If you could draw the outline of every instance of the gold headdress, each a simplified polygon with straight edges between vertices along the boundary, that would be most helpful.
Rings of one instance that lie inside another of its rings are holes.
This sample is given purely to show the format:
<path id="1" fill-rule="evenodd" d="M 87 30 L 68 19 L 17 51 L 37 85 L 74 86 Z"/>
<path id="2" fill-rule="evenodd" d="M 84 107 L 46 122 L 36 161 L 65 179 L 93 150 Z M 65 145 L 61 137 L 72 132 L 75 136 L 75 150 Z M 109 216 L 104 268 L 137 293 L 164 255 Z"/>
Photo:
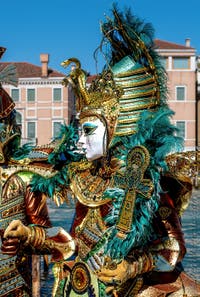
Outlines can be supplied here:
<path id="1" fill-rule="evenodd" d="M 65 67 L 74 62 L 75 66 L 72 70 L 69 76 L 64 79 L 65 84 L 71 83 L 78 98 L 77 111 L 81 113 L 81 117 L 95 114 L 104 117 L 109 131 L 109 144 L 113 137 L 130 135 L 137 132 L 137 123 L 140 118 L 142 112 L 147 109 L 155 109 L 160 103 L 161 84 L 159 80 L 164 74 L 158 66 L 156 59 L 155 51 L 153 51 L 153 42 L 148 30 L 143 29 L 139 34 L 136 19 L 132 22 L 128 11 L 124 18 L 115 8 L 113 10 L 114 20 L 108 19 L 108 22 L 102 25 L 102 31 L 105 39 L 109 41 L 112 55 L 110 59 L 108 68 L 99 75 L 95 79 L 88 88 L 86 83 L 87 75 L 81 68 L 80 62 L 74 58 L 64 61 L 61 65 Z M 146 42 L 142 40 L 142 37 L 147 40 Z"/>
<path id="2" fill-rule="evenodd" d="M 60 64 L 64 67 L 66 67 L 73 63 L 76 65 L 72 70 L 69 76 L 64 79 L 64 83 L 66 86 L 69 82 L 71 84 L 74 90 L 77 97 L 76 108 L 77 112 L 80 113 L 80 119 L 87 117 L 92 117 L 94 116 L 99 118 L 105 123 L 108 130 L 108 142 L 109 144 L 113 136 L 119 112 L 119 98 L 122 93 L 122 89 L 116 86 L 114 81 L 110 72 L 104 72 L 93 81 L 88 89 L 86 85 L 87 81 L 87 76 L 84 70 L 81 69 L 81 64 L 76 58 L 72 58 L 65 61 Z"/>
<path id="3" fill-rule="evenodd" d="M 126 56 L 126 57 L 112 67 L 113 77 L 115 82 L 117 86 L 123 89 L 123 95 L 119 99 L 119 104 L 120 106 L 117 124 L 115 132 L 115 136 L 120 136 L 129 135 L 133 134 L 137 132 L 137 123 L 140 117 L 141 112 L 147 109 L 155 108 L 159 102 L 159 92 L 158 85 L 157 81 L 155 77 L 152 73 L 149 67 L 144 67 L 140 64 L 134 62 L 130 56 Z"/>

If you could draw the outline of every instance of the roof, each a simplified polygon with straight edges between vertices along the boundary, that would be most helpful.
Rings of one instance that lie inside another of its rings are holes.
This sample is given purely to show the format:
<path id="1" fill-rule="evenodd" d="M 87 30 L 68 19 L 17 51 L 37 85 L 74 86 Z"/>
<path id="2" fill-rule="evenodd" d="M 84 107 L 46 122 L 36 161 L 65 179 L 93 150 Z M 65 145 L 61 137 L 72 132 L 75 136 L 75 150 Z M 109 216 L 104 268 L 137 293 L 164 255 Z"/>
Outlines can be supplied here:
<path id="1" fill-rule="evenodd" d="M 184 45 L 182 45 L 166 41 L 158 39 L 154 39 L 155 49 L 166 50 L 195 50 L 195 48 Z M 96 75 L 89 75 L 91 76 L 87 77 L 87 83 L 90 84 L 96 77 Z"/>
<path id="2" fill-rule="evenodd" d="M 174 43 L 158 39 L 156 39 L 154 40 L 156 48 L 158 49 L 171 50 L 169 49 L 174 50 L 186 50 L 190 49 L 194 50 L 194 48 L 189 46 L 189 47 L 187 46 Z"/>
<path id="3" fill-rule="evenodd" d="M 0 62 L 0 71 L 4 68 L 10 64 L 14 64 L 16 66 L 17 70 L 18 78 L 31 78 L 42 77 L 42 67 L 30 63 L 24 62 Z M 159 49 L 168 50 L 194 50 L 194 48 L 183 45 L 181 45 L 174 43 L 158 39 L 154 39 L 155 44 L 155 48 L 159 50 Z M 50 68 L 48 68 L 48 77 L 63 77 L 66 75 Z M 90 83 L 95 79 L 96 75 L 90 75 L 87 79 L 87 83 Z"/>
<path id="4" fill-rule="evenodd" d="M 0 71 L 10 64 L 12 64 L 16 66 L 18 78 L 31 78 L 42 77 L 42 68 L 41 66 L 37 66 L 33 64 L 25 62 L 0 62 Z M 48 68 L 48 77 L 64 77 L 65 75 L 61 73 L 50 68 Z"/>

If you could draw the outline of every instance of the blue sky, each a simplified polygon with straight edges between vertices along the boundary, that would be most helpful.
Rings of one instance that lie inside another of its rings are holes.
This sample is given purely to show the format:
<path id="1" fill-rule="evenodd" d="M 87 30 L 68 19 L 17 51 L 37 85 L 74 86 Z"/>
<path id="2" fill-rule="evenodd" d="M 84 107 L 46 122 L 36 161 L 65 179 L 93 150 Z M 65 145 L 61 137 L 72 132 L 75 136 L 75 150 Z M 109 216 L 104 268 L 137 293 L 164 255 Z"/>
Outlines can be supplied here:
<path id="1" fill-rule="evenodd" d="M 93 58 L 93 53 L 100 43 L 101 39 L 100 22 L 105 20 L 105 15 L 110 15 L 110 11 L 113 1 L 107 0 L 57 0 L 53 1 L 49 0 L 34 0 L 30 1 L 24 0 L 13 0 L 7 1 L 3 0 L 1 4 L 1 22 L 0 45 L 8 48 L 1 61 L 18 62 L 28 62 L 36 65 L 40 65 L 39 53 L 49 53 L 50 57 L 49 67 L 64 73 L 66 72 L 59 64 L 64 60 L 71 57 L 77 57 L 81 62 L 82 68 L 93 74 L 101 71 L 104 62 L 103 58 L 99 55 L 99 62 L 97 71 L 95 62 Z M 169 0 L 165 2 L 156 0 L 151 1 L 145 0 L 120 0 L 116 1 L 120 9 L 127 7 L 131 7 L 133 13 L 145 21 L 153 24 L 155 31 L 155 37 L 164 40 L 184 45 L 186 38 L 190 38 L 192 47 L 196 48 L 198 54 L 200 54 L 200 0 L 191 0 L 187 2 L 180 0 Z"/>

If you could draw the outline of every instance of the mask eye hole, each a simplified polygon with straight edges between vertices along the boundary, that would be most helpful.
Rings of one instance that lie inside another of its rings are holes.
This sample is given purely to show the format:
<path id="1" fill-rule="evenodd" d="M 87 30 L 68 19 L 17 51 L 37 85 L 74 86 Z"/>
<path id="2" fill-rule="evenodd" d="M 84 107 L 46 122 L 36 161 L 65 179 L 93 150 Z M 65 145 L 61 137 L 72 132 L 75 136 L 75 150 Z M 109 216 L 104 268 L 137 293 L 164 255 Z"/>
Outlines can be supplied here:
<path id="1" fill-rule="evenodd" d="M 95 130 L 96 130 L 98 126 L 92 123 L 85 123 L 83 126 L 83 131 L 85 135 L 85 136 L 90 135 L 92 135 Z"/>

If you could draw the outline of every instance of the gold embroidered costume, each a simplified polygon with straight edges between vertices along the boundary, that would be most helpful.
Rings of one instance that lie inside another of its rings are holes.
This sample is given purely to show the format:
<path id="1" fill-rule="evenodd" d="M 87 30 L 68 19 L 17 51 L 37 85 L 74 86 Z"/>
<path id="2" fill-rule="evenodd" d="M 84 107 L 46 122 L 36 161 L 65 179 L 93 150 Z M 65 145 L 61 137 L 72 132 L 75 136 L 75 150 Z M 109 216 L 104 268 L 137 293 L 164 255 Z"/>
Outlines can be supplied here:
<path id="1" fill-rule="evenodd" d="M 108 64 L 88 88 L 86 72 L 81 67 L 81 63 L 75 58 L 68 59 L 61 64 L 65 67 L 74 64 L 70 73 L 62 82 L 66 85 L 70 84 L 74 89 L 77 99 L 77 112 L 83 129 L 79 142 L 82 152 L 74 150 L 72 138 L 64 142 L 65 132 L 58 148 L 57 154 L 53 153 L 49 159 L 58 171 L 54 178 L 33 178 L 31 183 L 33 192 L 43 192 L 52 197 L 59 195 L 63 197 L 69 188 L 77 199 L 76 213 L 71 232 L 73 240 L 66 242 L 67 252 L 59 254 L 58 260 L 54 266 L 55 283 L 52 296 L 72 297 L 77 296 L 87 297 L 91 296 L 102 297 L 116 296 L 121 297 L 200 296 L 200 286 L 188 277 L 183 271 L 181 262 L 186 252 L 183 234 L 181 229 L 180 216 L 189 200 L 192 187 L 191 179 L 183 175 L 173 174 L 172 165 L 166 157 L 172 152 L 182 148 L 182 140 L 176 136 L 176 129 L 169 120 L 173 113 L 168 107 L 166 99 L 166 73 L 154 49 L 152 26 L 145 24 L 128 10 L 122 13 L 114 6 L 112 12 L 112 18 L 108 18 L 102 25 L 103 40 L 100 49 L 104 43 L 110 46 L 110 51 L 107 55 Z M 33 243 L 36 248 L 50 244 L 47 237 L 40 239 L 35 235 L 36 229 L 29 227 L 22 229 L 26 238 L 25 244 Z M 8 237 L 12 229 L 5 231 Z"/>
<path id="2" fill-rule="evenodd" d="M 74 264 L 69 261 L 64 264 L 69 270 L 69 276 L 61 280 L 56 296 L 153 296 L 187 296 L 200 295 L 200 286 L 183 273 L 181 262 L 186 252 L 184 240 L 180 222 L 180 216 L 191 194 L 192 184 L 188 177 L 182 178 L 172 174 L 166 156 L 181 145 L 169 118 L 174 113 L 168 109 L 166 101 L 166 75 L 153 49 L 153 42 L 149 34 L 145 35 L 145 28 L 129 10 L 123 14 L 114 7 L 113 11 L 113 18 L 108 18 L 101 28 L 104 36 L 103 42 L 110 42 L 111 52 L 108 66 L 87 88 L 86 83 L 86 75 L 77 59 L 73 58 L 66 60 L 61 64 L 65 67 L 75 64 L 71 72 L 64 80 L 64 84 L 71 84 L 77 96 L 77 109 L 82 127 L 86 140 L 83 144 L 89 162 L 75 164 L 71 164 L 70 171 L 71 188 L 78 200 L 76 208 L 76 215 L 72 231 L 77 243 L 77 254 Z M 107 133 L 104 137 L 104 142 L 106 146 L 101 158 L 93 159 L 90 153 L 92 141 L 97 142 L 94 135 L 98 136 L 95 132 L 100 127 L 99 120 L 103 123 Z M 170 184 L 180 185 L 178 192 L 169 191 Z"/>

